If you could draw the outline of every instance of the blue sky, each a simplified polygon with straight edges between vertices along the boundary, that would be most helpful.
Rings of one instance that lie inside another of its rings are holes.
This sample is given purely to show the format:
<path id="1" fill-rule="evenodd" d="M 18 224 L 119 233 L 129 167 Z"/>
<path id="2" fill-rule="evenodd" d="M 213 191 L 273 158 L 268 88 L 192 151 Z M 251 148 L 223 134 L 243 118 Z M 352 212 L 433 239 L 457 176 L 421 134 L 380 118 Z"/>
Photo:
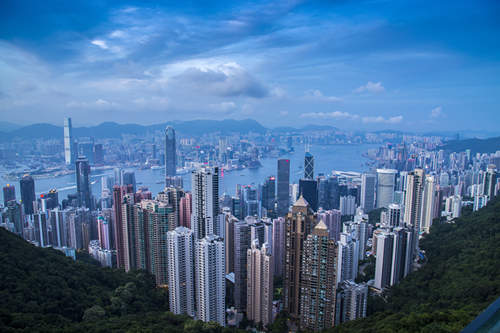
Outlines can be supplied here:
<path id="1" fill-rule="evenodd" d="M 349 1 L 263 1 L 259 2 L 219 1 L 136 1 L 42 1 L 2 0 L 0 6 L 0 120 L 21 123 L 48 122 L 62 125 L 63 116 L 72 116 L 75 126 L 111 121 L 149 124 L 171 120 L 196 119 L 253 118 L 268 126 L 297 125 L 309 123 L 327 124 L 347 129 L 470 130 L 498 131 L 500 122 L 500 1 L 387 1 L 383 0 Z"/>

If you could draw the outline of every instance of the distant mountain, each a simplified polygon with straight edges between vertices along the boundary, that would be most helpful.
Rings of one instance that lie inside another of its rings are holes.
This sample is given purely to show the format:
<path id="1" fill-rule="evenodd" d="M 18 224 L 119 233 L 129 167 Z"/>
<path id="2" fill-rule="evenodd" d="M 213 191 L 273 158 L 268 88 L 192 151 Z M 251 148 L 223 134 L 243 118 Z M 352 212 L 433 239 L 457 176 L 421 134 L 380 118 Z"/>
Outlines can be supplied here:
<path id="1" fill-rule="evenodd" d="M 227 135 L 233 133 L 265 133 L 268 129 L 256 121 L 251 119 L 241 120 L 213 120 L 177 121 L 145 126 L 136 124 L 120 124 L 113 122 L 105 122 L 96 126 L 84 127 L 73 127 L 73 134 L 75 138 L 82 137 L 107 138 L 119 138 L 123 135 L 143 135 L 160 130 L 164 130 L 167 125 L 172 125 L 180 135 L 197 136 L 209 133 L 218 133 L 222 135 Z M 22 127 L 11 131 L 0 131 L 0 140 L 9 140 L 17 138 L 26 139 L 46 138 L 47 139 L 62 139 L 63 135 L 63 127 L 42 123 Z"/>
<path id="2" fill-rule="evenodd" d="M 23 126 L 16 124 L 4 121 L 0 121 L 0 132 L 9 132 L 17 129 Z"/>
<path id="3" fill-rule="evenodd" d="M 492 153 L 500 150 L 500 137 L 492 137 L 494 138 L 482 139 L 476 139 L 457 140 L 449 141 L 444 145 L 442 147 L 443 150 L 451 152 L 460 152 L 470 149 L 472 154 L 481 153 Z"/>

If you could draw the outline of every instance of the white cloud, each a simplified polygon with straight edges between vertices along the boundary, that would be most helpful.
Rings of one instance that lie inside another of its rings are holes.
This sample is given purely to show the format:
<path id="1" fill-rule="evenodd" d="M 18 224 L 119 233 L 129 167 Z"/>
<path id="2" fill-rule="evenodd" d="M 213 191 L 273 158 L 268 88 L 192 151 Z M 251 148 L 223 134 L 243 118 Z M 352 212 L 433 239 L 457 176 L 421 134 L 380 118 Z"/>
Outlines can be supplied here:
<path id="1" fill-rule="evenodd" d="M 314 89 L 316 90 L 310 90 L 306 91 L 306 93 L 304 97 L 309 100 L 316 100 L 326 102 L 340 102 L 342 99 L 338 97 L 334 96 L 325 96 L 320 90 Z"/>
<path id="2" fill-rule="evenodd" d="M 443 107 L 439 106 L 431 110 L 431 118 L 436 119 L 434 118 L 439 118 L 444 116 L 444 113 L 442 112 L 442 108 Z"/>
<path id="3" fill-rule="evenodd" d="M 348 112 L 335 111 L 333 112 L 316 112 L 304 113 L 299 116 L 302 118 L 323 119 L 346 119 L 353 120 L 359 118 L 359 116 L 357 115 L 348 113 Z"/>
<path id="4" fill-rule="evenodd" d="M 102 49 L 107 50 L 109 48 L 106 42 L 107 41 L 101 40 L 94 40 L 90 42 L 92 43 L 90 44 L 92 44 L 101 48 Z"/>
<path id="5" fill-rule="evenodd" d="M 363 117 L 362 120 L 363 123 L 371 123 L 380 124 L 384 123 L 385 124 L 396 124 L 402 122 L 403 118 L 403 116 L 399 115 L 400 116 L 388 117 L 390 118 L 385 118 L 381 116 L 371 117 Z"/>
<path id="6" fill-rule="evenodd" d="M 224 102 L 212 104 L 209 105 L 210 109 L 215 111 L 226 112 L 230 112 L 234 111 L 237 107 L 236 103 L 230 101 L 228 102 Z"/>
<path id="7" fill-rule="evenodd" d="M 366 85 L 361 86 L 354 90 L 355 93 L 362 93 L 366 92 L 371 93 L 380 93 L 385 91 L 385 89 L 382 84 L 381 82 L 373 82 L 369 81 Z"/>

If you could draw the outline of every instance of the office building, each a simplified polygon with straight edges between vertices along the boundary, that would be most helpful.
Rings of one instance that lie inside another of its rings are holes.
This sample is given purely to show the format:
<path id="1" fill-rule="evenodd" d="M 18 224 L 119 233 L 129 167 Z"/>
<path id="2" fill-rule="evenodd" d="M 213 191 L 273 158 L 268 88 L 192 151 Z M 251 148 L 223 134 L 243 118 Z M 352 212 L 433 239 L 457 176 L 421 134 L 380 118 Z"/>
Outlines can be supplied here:
<path id="1" fill-rule="evenodd" d="M 66 165 L 72 165 L 75 161 L 75 156 L 76 152 L 74 150 L 73 152 L 74 146 L 74 144 L 72 130 L 72 123 L 71 118 L 67 117 L 65 118 L 64 119 L 64 156 Z"/>
<path id="2" fill-rule="evenodd" d="M 262 187 L 261 194 L 262 209 L 265 211 L 265 217 L 274 217 L 275 215 L 276 190 L 276 182 L 275 177 L 271 176 L 272 177 L 268 177 Z"/>
<path id="3" fill-rule="evenodd" d="M 289 196 L 290 174 L 290 159 L 278 159 L 277 164 L 277 212 L 278 216 L 284 216 L 288 213 L 289 205 Z"/>
<path id="4" fill-rule="evenodd" d="M 4 203 L 4 207 L 8 207 L 7 206 L 8 201 L 14 200 L 14 201 L 16 200 L 15 187 L 14 185 L 8 184 L 7 185 L 3 187 L 3 193 Z"/>
<path id="5" fill-rule="evenodd" d="M 284 217 L 279 217 L 273 220 L 272 235 L 272 251 L 274 266 L 274 274 L 278 277 L 282 277 L 284 273 L 285 246 L 286 221 Z"/>
<path id="6" fill-rule="evenodd" d="M 376 203 L 376 208 L 388 207 L 389 204 L 393 203 L 396 180 L 397 170 L 389 169 L 377 169 L 377 180 Z"/>
<path id="7" fill-rule="evenodd" d="M 165 133 L 165 177 L 171 177 L 176 176 L 176 136 L 174 128 L 171 126 L 167 126 Z"/>
<path id="8" fill-rule="evenodd" d="M 194 238 L 192 230 L 182 226 L 167 232 L 168 275 L 169 285 L 169 299 L 170 311 L 175 314 L 186 314 L 192 317 L 195 317 L 195 287 L 194 283 L 195 279 L 194 268 Z"/>
<path id="9" fill-rule="evenodd" d="M 299 182 L 299 192 L 302 197 L 307 201 L 310 207 L 315 212 L 318 208 L 318 193 L 317 182 L 316 180 L 308 179 L 300 179 Z"/>
<path id="10" fill-rule="evenodd" d="M 304 179 L 314 180 L 314 158 L 312 154 L 308 151 L 306 151 L 304 159 Z"/>
<path id="11" fill-rule="evenodd" d="M 256 324 L 260 323 L 265 326 L 271 324 L 273 320 L 273 309 L 272 305 L 273 297 L 273 282 L 274 274 L 273 269 L 274 267 L 273 258 L 269 244 L 265 242 L 260 248 L 258 240 L 253 240 L 251 248 L 247 250 L 247 302 L 246 314 L 248 319 Z"/>
<path id="12" fill-rule="evenodd" d="M 80 207 L 85 207 L 91 209 L 93 208 L 92 201 L 90 182 L 90 167 L 89 162 L 84 156 L 79 156 L 76 162 L 76 179 L 77 191 L 78 203 Z"/>
<path id="13" fill-rule="evenodd" d="M 367 173 L 362 174 L 361 195 L 361 200 L 360 205 L 364 212 L 368 213 L 375 208 L 375 190 L 376 176 L 373 174 Z"/>
<path id="14" fill-rule="evenodd" d="M 223 239 L 215 235 L 211 234 L 199 240 L 195 240 L 195 268 L 197 319 L 207 322 L 215 322 L 222 326 L 225 326 L 225 295 L 226 291 L 225 274 L 225 262 L 224 243 Z"/>
<path id="15" fill-rule="evenodd" d="M 234 222 L 234 294 L 234 305 L 237 310 L 242 311 L 246 311 L 247 293 L 247 251 L 251 246 L 251 234 L 250 225 L 245 221 Z"/>
<path id="16" fill-rule="evenodd" d="M 301 285 L 300 306 L 300 328 L 304 330 L 311 330 L 318 331 L 333 327 L 335 322 L 336 284 L 337 246 L 335 241 L 329 238 L 329 233 L 327 227 L 324 222 L 320 220 L 306 239 L 303 246 L 303 251 L 300 284 Z"/>
<path id="17" fill-rule="evenodd" d="M 20 181 L 21 202 L 23 206 L 25 215 L 32 215 L 34 212 L 34 208 L 33 204 L 36 200 L 35 191 L 35 184 L 33 178 L 29 175 L 25 174 Z"/>

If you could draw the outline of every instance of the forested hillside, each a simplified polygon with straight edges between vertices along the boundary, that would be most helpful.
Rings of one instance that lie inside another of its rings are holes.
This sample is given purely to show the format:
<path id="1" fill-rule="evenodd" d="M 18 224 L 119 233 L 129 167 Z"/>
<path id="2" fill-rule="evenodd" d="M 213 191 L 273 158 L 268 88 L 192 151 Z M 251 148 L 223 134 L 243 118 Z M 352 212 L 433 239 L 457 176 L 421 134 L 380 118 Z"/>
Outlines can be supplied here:
<path id="1" fill-rule="evenodd" d="M 145 272 L 126 273 L 115 269 L 106 269 L 84 262 L 76 262 L 53 249 L 43 249 L 34 246 L 0 227 L 0 332 L 108 332 L 112 331 L 131 332 L 147 331 L 152 332 L 221 332 L 226 330 L 213 323 L 206 324 L 183 316 L 177 316 L 168 312 L 168 295 L 164 290 L 155 288 L 154 277 Z"/>
<path id="2" fill-rule="evenodd" d="M 430 233 L 420 243 L 421 248 L 426 251 L 427 262 L 421 269 L 411 274 L 398 285 L 388 291 L 385 298 L 387 302 L 377 297 L 372 302 L 373 314 L 364 319 L 346 323 L 328 332 L 459 332 L 493 301 L 500 297 L 500 200 L 496 199 L 486 207 L 474 213 L 469 213 L 452 223 L 433 225 Z"/>

